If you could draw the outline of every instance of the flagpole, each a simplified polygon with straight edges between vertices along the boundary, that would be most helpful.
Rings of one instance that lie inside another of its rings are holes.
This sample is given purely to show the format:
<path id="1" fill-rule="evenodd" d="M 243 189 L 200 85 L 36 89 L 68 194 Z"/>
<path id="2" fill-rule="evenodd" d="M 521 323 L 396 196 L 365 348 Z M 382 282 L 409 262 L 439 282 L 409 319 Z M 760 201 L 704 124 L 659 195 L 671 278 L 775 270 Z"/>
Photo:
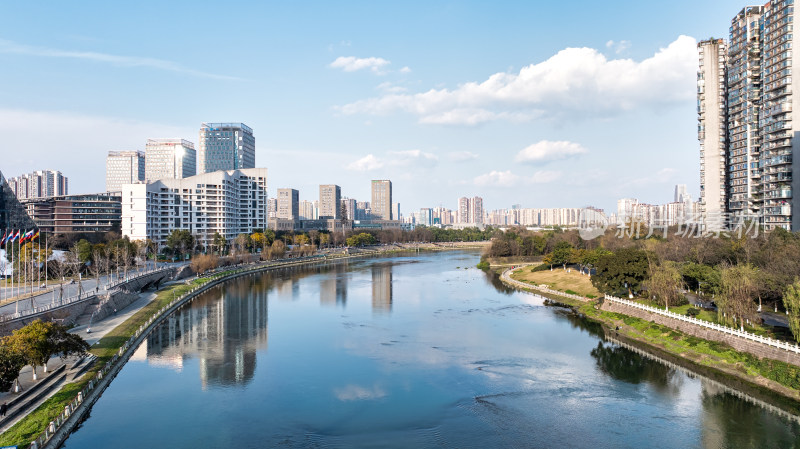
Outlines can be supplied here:
<path id="1" fill-rule="evenodd" d="M 14 293 L 14 279 L 13 275 L 14 269 L 13 256 L 16 255 L 17 259 L 19 256 L 19 252 L 17 251 L 15 255 L 14 253 L 13 255 L 13 251 L 12 251 L 12 294 Z M 15 301 L 15 313 L 17 314 L 19 313 L 18 306 L 19 305 L 18 298 L 16 298 Z M 11 245 L 12 243 L 12 249 L 13 250 L 13 246 L 14 241 L 12 240 Z M 18 292 L 17 295 L 14 295 L 15 297 L 18 296 Z M 16 277 L 19 278 L 19 276 Z"/>

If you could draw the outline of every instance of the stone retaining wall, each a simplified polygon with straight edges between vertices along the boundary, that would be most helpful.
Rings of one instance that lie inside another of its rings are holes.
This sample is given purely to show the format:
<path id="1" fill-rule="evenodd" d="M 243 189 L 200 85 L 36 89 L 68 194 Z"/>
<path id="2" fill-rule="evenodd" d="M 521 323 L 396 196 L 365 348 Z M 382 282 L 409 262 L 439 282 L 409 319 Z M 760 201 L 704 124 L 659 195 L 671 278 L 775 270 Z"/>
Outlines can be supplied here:
<path id="1" fill-rule="evenodd" d="M 675 329 L 689 335 L 712 341 L 722 342 L 741 352 L 745 352 L 755 355 L 760 358 L 767 358 L 781 361 L 795 365 L 800 366 L 800 355 L 781 349 L 773 347 L 701 326 L 662 315 L 604 300 L 601 310 L 618 313 L 642 319 Z"/>

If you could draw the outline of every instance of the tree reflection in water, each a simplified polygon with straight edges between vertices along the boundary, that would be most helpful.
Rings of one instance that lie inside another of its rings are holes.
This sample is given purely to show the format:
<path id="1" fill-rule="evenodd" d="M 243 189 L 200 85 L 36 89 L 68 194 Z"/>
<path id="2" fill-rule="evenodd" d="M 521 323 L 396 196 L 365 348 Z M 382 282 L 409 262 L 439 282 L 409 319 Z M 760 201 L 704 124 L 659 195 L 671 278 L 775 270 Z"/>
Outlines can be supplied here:
<path id="1" fill-rule="evenodd" d="M 675 396 L 679 394 L 683 378 L 674 369 L 635 353 L 625 348 L 612 344 L 600 341 L 597 346 L 589 353 L 596 360 L 597 366 L 600 370 L 618 380 L 633 384 L 647 383 L 657 391 L 667 395 Z"/>

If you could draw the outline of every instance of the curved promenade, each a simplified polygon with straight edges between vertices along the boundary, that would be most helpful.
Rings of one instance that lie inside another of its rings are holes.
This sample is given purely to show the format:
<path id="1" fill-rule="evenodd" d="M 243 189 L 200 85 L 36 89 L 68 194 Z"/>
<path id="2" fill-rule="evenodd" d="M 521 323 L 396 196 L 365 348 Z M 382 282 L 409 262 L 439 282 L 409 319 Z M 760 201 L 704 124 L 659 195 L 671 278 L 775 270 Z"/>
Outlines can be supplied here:
<path id="1" fill-rule="evenodd" d="M 657 323 L 699 338 L 725 343 L 739 351 L 750 353 L 760 358 L 769 358 L 800 366 L 800 348 L 797 344 L 773 339 L 715 323 L 677 314 L 669 311 L 605 294 L 601 310 L 622 314 Z M 514 268 L 506 269 L 501 276 L 501 280 L 508 285 L 523 290 L 532 290 L 561 297 L 584 302 L 591 301 L 586 298 L 518 281 L 511 278 L 510 273 L 514 270 L 526 265 L 521 265 Z"/>
<path id="2" fill-rule="evenodd" d="M 135 332 L 118 350 L 111 360 L 106 363 L 88 383 L 75 399 L 68 404 L 60 415 L 48 425 L 47 429 L 31 443 L 30 449 L 58 448 L 68 437 L 73 430 L 81 421 L 141 343 L 148 337 L 151 332 L 171 314 L 198 295 L 207 291 L 216 286 L 233 279 L 274 269 L 302 265 L 320 264 L 376 255 L 377 251 L 336 257 L 316 256 L 276 261 L 212 275 L 205 284 L 193 288 L 160 309 L 145 323 L 138 328 Z"/>

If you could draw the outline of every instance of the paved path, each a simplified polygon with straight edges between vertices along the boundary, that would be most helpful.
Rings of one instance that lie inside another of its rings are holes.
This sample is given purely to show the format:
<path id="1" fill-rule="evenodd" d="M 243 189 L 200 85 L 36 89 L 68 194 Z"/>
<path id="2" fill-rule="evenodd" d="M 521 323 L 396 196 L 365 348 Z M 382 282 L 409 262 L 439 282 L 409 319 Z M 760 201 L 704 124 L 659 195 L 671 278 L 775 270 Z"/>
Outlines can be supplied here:
<path id="1" fill-rule="evenodd" d="M 138 299 L 116 314 L 91 324 L 91 332 L 87 332 L 88 323 L 77 326 L 70 331 L 84 338 L 92 346 L 101 338 L 153 300 L 156 296 L 156 292 L 150 291 L 140 294 Z M 19 381 L 24 393 L 36 383 L 45 382 L 47 378 L 42 376 L 42 367 L 37 367 L 38 381 L 33 381 L 31 367 L 26 365 L 20 373 Z M 73 377 L 80 368 L 73 370 L 72 366 L 78 359 L 74 357 L 63 360 L 58 357 L 52 357 L 48 363 L 48 371 L 51 372 L 66 363 L 68 368 L 66 381 L 72 381 Z M 0 432 L 7 430 L 59 390 L 64 382 L 62 382 L 48 394 L 11 421 L 0 426 Z M 9 402 L 22 393 L 6 392 L 8 393 L 0 393 L 0 403 Z M 9 412 L 14 411 L 13 407 Z"/>

